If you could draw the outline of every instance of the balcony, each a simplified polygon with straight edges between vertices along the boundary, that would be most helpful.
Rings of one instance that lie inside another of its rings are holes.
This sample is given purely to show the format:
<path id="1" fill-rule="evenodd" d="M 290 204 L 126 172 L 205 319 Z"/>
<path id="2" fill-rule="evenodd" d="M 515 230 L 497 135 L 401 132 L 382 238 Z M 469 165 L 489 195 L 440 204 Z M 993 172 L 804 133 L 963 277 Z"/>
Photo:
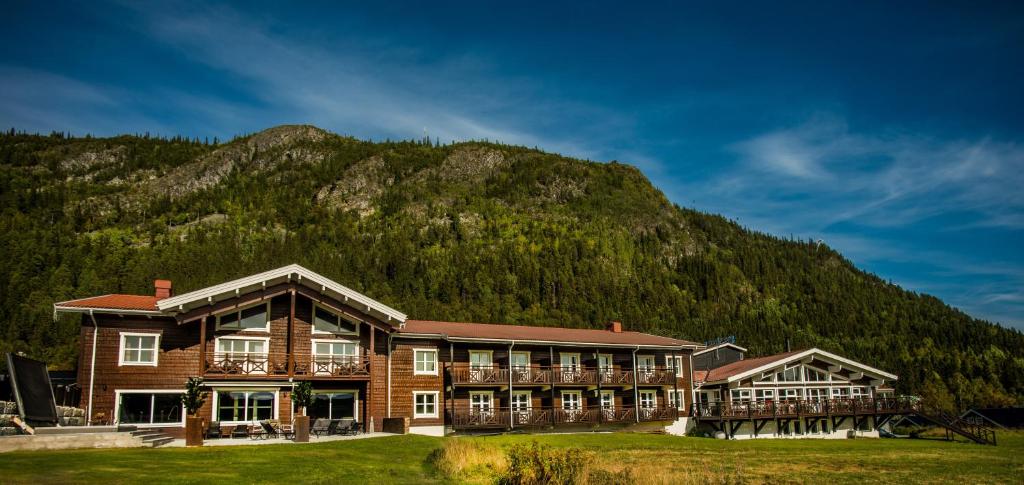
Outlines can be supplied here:
<path id="1" fill-rule="evenodd" d="M 606 386 L 632 386 L 636 381 L 643 385 L 673 385 L 675 381 L 674 371 L 670 368 L 653 367 L 638 370 L 635 379 L 633 370 L 620 368 L 602 369 L 580 366 L 543 366 L 539 365 L 513 366 L 510 371 L 507 366 L 492 365 L 488 366 L 473 365 L 466 363 L 455 363 L 445 366 L 455 385 L 507 386 L 511 383 L 514 386 L 545 385 L 581 385 L 594 386 L 599 384 Z"/>
<path id="2" fill-rule="evenodd" d="M 829 416 L 841 416 L 901 414 L 915 410 L 917 405 L 911 400 L 904 398 L 841 398 L 837 399 L 721 402 L 704 404 L 700 403 L 694 404 L 691 410 L 693 416 L 700 420 L 743 420 Z"/>
<path id="3" fill-rule="evenodd" d="M 370 360 L 368 356 L 324 355 L 294 354 L 294 363 L 290 371 L 289 366 L 291 354 L 281 353 L 258 353 L 217 352 L 207 355 L 203 370 L 203 376 L 207 378 L 277 378 L 300 377 L 312 379 L 370 379 Z"/>
<path id="4" fill-rule="evenodd" d="M 634 407 L 603 408 L 593 406 L 584 408 L 568 409 L 557 407 L 535 407 L 523 409 L 493 408 L 485 410 L 479 409 L 461 409 L 448 411 L 449 423 L 457 430 L 486 429 L 499 429 L 519 427 L 555 426 L 567 426 L 578 425 L 595 426 L 657 421 L 669 421 L 677 419 L 678 411 L 673 408 L 640 408 L 638 413 Z"/>

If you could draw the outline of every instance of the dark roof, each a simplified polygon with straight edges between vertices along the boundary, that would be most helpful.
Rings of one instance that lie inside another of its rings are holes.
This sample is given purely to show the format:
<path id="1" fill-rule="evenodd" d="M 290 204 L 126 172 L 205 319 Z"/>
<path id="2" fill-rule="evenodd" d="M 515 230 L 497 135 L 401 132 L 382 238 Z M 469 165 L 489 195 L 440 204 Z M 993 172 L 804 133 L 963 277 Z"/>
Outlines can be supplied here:
<path id="1" fill-rule="evenodd" d="M 689 341 L 631 331 L 613 332 L 608 330 L 493 324 L 415 320 L 407 320 L 398 333 L 442 335 L 449 338 L 486 339 L 509 341 L 533 341 L 581 343 L 628 346 L 698 347 L 701 345 Z"/>
<path id="2" fill-rule="evenodd" d="M 156 296 L 147 295 L 107 294 L 108 295 L 72 300 L 58 303 L 54 306 L 60 307 L 125 310 L 157 311 L 156 303 L 160 300 Z"/>
<path id="3" fill-rule="evenodd" d="M 714 382 L 727 379 L 732 376 L 737 375 L 774 362 L 783 360 L 789 357 L 805 351 L 806 350 L 799 350 L 790 352 L 755 358 L 746 359 L 738 361 L 707 371 L 695 371 L 695 380 L 706 382 Z"/>

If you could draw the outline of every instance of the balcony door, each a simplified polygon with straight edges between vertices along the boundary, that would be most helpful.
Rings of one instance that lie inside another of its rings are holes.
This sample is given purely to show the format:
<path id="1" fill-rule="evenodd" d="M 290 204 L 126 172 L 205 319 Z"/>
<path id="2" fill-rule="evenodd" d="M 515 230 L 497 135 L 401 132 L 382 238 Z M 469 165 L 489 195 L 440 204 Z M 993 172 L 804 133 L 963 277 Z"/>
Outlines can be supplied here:
<path id="1" fill-rule="evenodd" d="M 649 410 L 656 408 L 656 391 L 644 390 L 639 392 L 640 408 Z"/>
<path id="2" fill-rule="evenodd" d="M 530 368 L 530 353 L 522 351 L 513 351 L 510 356 L 510 369 L 512 373 L 512 378 L 515 383 L 527 383 L 531 381 Z"/>
<path id="3" fill-rule="evenodd" d="M 354 375 L 362 371 L 357 345 L 353 342 L 338 340 L 314 340 L 314 374 L 323 375 Z"/>
<path id="4" fill-rule="evenodd" d="M 582 404 L 582 393 L 579 391 L 562 391 L 561 395 L 562 399 L 562 407 L 565 422 L 580 422 L 584 412 Z"/>
<path id="5" fill-rule="evenodd" d="M 604 382 L 611 382 L 613 378 L 614 372 L 612 355 L 608 354 L 598 354 L 598 365 L 600 373 Z"/>
<path id="6" fill-rule="evenodd" d="M 268 339 L 218 338 L 216 342 L 217 348 L 215 365 L 226 373 L 251 374 L 264 374 L 268 372 Z"/>
<path id="7" fill-rule="evenodd" d="M 514 391 L 512 395 L 511 406 L 511 410 L 516 421 L 516 424 L 526 424 L 530 422 L 532 403 L 532 395 L 531 391 Z"/>
<path id="8" fill-rule="evenodd" d="M 495 415 L 493 408 L 493 393 L 489 391 L 470 392 L 470 410 L 471 420 L 478 424 L 487 424 L 491 422 Z"/>
<path id="9" fill-rule="evenodd" d="M 492 351 L 469 351 L 470 366 L 469 371 L 469 382 L 474 383 L 486 383 L 497 382 L 497 376 L 493 369 L 493 355 Z"/>
<path id="10" fill-rule="evenodd" d="M 561 382 L 565 382 L 570 383 L 580 381 L 580 353 L 560 353 L 560 362 Z"/>

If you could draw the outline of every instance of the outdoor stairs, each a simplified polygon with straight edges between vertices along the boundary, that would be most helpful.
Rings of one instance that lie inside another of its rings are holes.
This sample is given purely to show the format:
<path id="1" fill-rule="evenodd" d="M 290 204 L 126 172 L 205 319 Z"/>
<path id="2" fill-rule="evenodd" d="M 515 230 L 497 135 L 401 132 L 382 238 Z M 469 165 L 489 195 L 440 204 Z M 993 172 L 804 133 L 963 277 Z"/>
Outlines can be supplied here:
<path id="1" fill-rule="evenodd" d="M 174 441 L 174 438 L 158 429 L 146 428 L 142 429 L 138 429 L 130 432 L 133 437 L 141 439 L 145 446 L 155 448 L 169 443 Z"/>
<path id="2" fill-rule="evenodd" d="M 994 430 L 986 426 L 979 424 L 973 424 L 962 420 L 958 417 L 947 412 L 934 408 L 922 406 L 916 413 L 920 417 L 936 425 L 946 429 L 947 439 L 952 439 L 951 433 L 955 433 L 979 444 L 996 445 L 996 435 Z"/>

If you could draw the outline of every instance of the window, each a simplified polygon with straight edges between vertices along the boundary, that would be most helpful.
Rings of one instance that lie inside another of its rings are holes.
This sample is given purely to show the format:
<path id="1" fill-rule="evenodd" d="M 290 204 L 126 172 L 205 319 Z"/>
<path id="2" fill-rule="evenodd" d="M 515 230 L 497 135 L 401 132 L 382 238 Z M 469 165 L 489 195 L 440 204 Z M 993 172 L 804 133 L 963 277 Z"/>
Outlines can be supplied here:
<path id="1" fill-rule="evenodd" d="M 437 408 L 438 392 L 436 391 L 419 392 L 413 392 L 414 400 L 414 418 L 437 418 L 438 416 Z"/>
<path id="2" fill-rule="evenodd" d="M 356 343 L 344 340 L 313 340 L 313 359 L 314 363 L 313 370 L 315 374 L 331 374 L 335 373 L 350 374 L 360 371 L 358 348 Z"/>
<path id="3" fill-rule="evenodd" d="M 414 349 L 414 375 L 438 375 L 437 368 L 437 350 L 433 349 Z"/>
<path id="4" fill-rule="evenodd" d="M 825 373 L 816 370 L 805 366 L 806 381 L 813 382 L 822 382 L 827 381 L 827 377 Z"/>
<path id="5" fill-rule="evenodd" d="M 160 334 L 121 333 L 121 340 L 120 344 L 121 348 L 119 365 L 135 365 L 156 366 L 157 364 Z"/>
<path id="6" fill-rule="evenodd" d="M 512 396 L 511 407 L 512 411 L 528 411 L 531 407 L 531 391 L 514 391 Z"/>
<path id="7" fill-rule="evenodd" d="M 358 334 L 358 322 L 350 319 L 343 315 L 337 314 L 319 305 L 314 303 L 313 333 L 328 334 Z"/>
<path id="8" fill-rule="evenodd" d="M 493 396 L 492 392 L 470 392 L 470 404 L 471 410 L 477 413 L 489 413 L 492 408 L 492 404 Z"/>
<path id="9" fill-rule="evenodd" d="M 854 387 L 851 389 L 852 393 L 852 397 L 857 398 L 867 398 L 870 394 L 868 388 L 860 387 Z"/>
<path id="10" fill-rule="evenodd" d="M 116 419 L 118 423 L 129 424 L 139 424 L 156 425 L 165 424 L 182 425 L 184 414 L 181 398 L 182 391 L 174 391 L 154 391 L 150 392 L 128 391 L 117 391 L 117 414 Z"/>
<path id="11" fill-rule="evenodd" d="M 306 411 L 307 415 L 314 419 L 322 418 L 329 419 L 358 419 L 358 391 L 334 391 L 330 392 L 314 392 L 313 399 Z"/>
<path id="12" fill-rule="evenodd" d="M 641 355 L 637 356 L 638 370 L 642 372 L 653 372 L 655 369 L 655 357 L 652 355 Z"/>
<path id="13" fill-rule="evenodd" d="M 574 372 L 579 370 L 580 362 L 580 353 L 560 353 L 560 359 L 561 369 L 564 371 L 572 371 Z"/>
<path id="14" fill-rule="evenodd" d="M 771 400 L 774 399 L 774 390 L 768 389 L 757 389 L 755 393 L 756 400 L 761 401 Z"/>
<path id="15" fill-rule="evenodd" d="M 655 391 L 640 391 L 639 394 L 640 404 L 640 408 L 645 409 L 654 409 L 656 406 L 657 400 Z"/>
<path id="16" fill-rule="evenodd" d="M 217 419 L 225 424 L 254 422 L 262 420 L 274 419 L 277 415 L 277 393 L 270 391 L 257 391 L 235 390 L 229 391 L 219 390 L 215 392 Z"/>
<path id="17" fill-rule="evenodd" d="M 223 358 L 232 359 L 243 359 L 247 357 L 266 357 L 268 343 L 268 339 L 253 339 L 231 338 L 217 338 L 217 352 L 221 354 Z"/>
<path id="18" fill-rule="evenodd" d="M 492 366 L 492 355 L 491 351 L 470 351 L 469 355 L 471 368 L 476 369 L 490 369 Z"/>
<path id="19" fill-rule="evenodd" d="M 678 409 L 684 409 L 684 402 L 685 404 L 684 395 L 684 391 L 672 391 L 668 391 L 669 395 L 669 406 Z"/>
<path id="20" fill-rule="evenodd" d="M 789 389 L 779 389 L 779 398 L 785 400 L 796 400 L 800 398 L 800 389 L 787 388 Z"/>
<path id="21" fill-rule="evenodd" d="M 599 368 L 602 373 L 611 373 L 613 370 L 613 359 L 611 354 L 598 354 L 598 362 Z"/>
<path id="22" fill-rule="evenodd" d="M 800 366 L 795 366 L 786 368 L 781 372 L 777 372 L 776 377 L 777 381 L 782 382 L 796 382 L 800 381 L 801 374 L 800 371 Z"/>
<path id="23" fill-rule="evenodd" d="M 223 329 L 227 330 L 231 329 L 247 331 L 269 331 L 269 315 L 270 303 L 266 302 L 249 307 L 223 314 L 217 316 L 217 330 Z"/>
<path id="24" fill-rule="evenodd" d="M 521 371 L 529 369 L 530 359 L 530 353 L 528 352 L 515 351 L 511 353 L 511 368 L 514 370 L 519 370 Z"/>
<path id="25" fill-rule="evenodd" d="M 666 355 L 666 367 L 670 370 L 674 370 L 676 377 L 684 377 L 684 371 L 683 356 L 676 356 Z"/>
<path id="26" fill-rule="evenodd" d="M 747 389 L 732 389 L 731 392 L 731 401 L 736 402 L 749 401 L 751 397 L 751 392 Z"/>
<path id="27" fill-rule="evenodd" d="M 828 398 L 828 393 L 827 389 L 809 388 L 807 392 L 808 399 L 813 400 L 823 400 Z"/>
<path id="28" fill-rule="evenodd" d="M 601 408 L 608 410 L 614 410 L 615 406 L 614 399 L 614 391 L 601 391 Z"/>
<path id="29" fill-rule="evenodd" d="M 849 388 L 832 388 L 832 398 L 845 398 L 849 397 Z"/>
<path id="30" fill-rule="evenodd" d="M 580 410 L 582 406 L 581 391 L 562 391 L 561 395 L 562 399 L 562 410 Z"/>

